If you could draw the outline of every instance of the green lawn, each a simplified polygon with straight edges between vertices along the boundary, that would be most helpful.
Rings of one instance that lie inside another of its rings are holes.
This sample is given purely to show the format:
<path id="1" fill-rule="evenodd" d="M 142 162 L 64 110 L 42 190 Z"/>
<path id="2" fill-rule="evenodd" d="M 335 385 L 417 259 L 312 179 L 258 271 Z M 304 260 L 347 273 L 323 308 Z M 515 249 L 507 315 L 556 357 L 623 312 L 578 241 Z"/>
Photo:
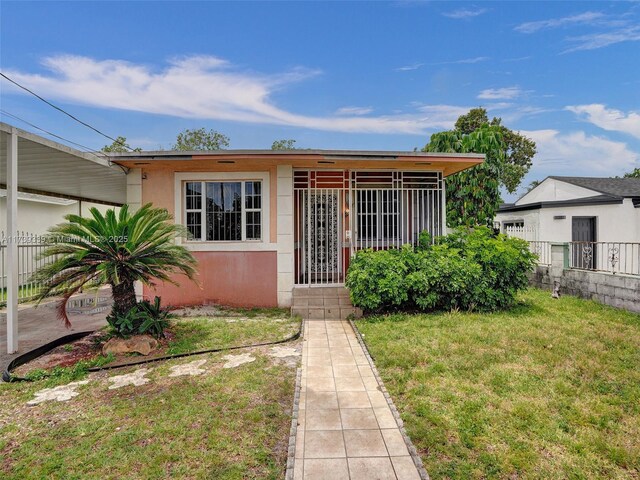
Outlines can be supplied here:
<path id="1" fill-rule="evenodd" d="M 33 383 L 0 384 L 0 477 L 10 479 L 43 478 L 86 479 L 192 478 L 235 479 L 255 478 L 268 479 L 284 478 L 295 380 L 295 361 L 276 360 L 268 355 L 269 346 L 185 358 L 150 364 L 149 384 L 109 390 L 107 377 L 129 373 L 141 367 L 133 367 L 88 375 L 76 372 L 61 373 Z M 201 318 L 192 322 L 179 320 L 176 327 L 188 330 L 175 351 L 194 346 L 221 346 L 277 339 L 280 334 L 289 335 L 294 326 L 289 320 L 259 313 L 231 324 L 218 319 Z M 77 389 L 80 395 L 66 402 L 47 402 L 34 406 L 26 405 L 36 391 L 79 378 L 89 379 L 90 383 Z M 206 359 L 206 373 L 198 376 L 167 377 L 170 366 Z M 251 353 L 257 360 L 232 369 L 223 369 L 223 355 Z"/>
<path id="2" fill-rule="evenodd" d="M 477 478 L 532 479 L 581 478 L 640 479 L 640 316 L 572 297 L 553 300 L 548 292 L 532 289 L 521 296 L 519 305 L 509 312 L 489 314 L 447 313 L 424 315 L 396 315 L 366 318 L 357 322 L 383 379 L 432 478 L 469 479 Z"/>

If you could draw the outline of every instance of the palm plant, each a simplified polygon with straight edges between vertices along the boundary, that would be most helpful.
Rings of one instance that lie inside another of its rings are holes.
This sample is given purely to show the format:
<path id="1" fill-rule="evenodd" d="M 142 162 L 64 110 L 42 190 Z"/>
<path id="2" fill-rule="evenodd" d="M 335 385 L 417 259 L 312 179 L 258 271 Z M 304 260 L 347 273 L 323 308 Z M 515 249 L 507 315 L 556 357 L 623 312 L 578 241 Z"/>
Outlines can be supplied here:
<path id="1" fill-rule="evenodd" d="M 134 213 L 130 213 L 127 205 L 123 206 L 117 214 L 114 209 L 107 210 L 104 215 L 95 208 L 90 209 L 91 216 L 66 215 L 66 222 L 50 228 L 50 245 L 40 257 L 51 261 L 35 273 L 34 279 L 44 285 L 38 300 L 51 295 L 61 295 L 62 298 L 57 307 L 58 316 L 68 328 L 70 322 L 66 313 L 66 305 L 69 298 L 83 288 L 111 285 L 113 300 L 112 315 L 123 316 L 136 305 L 134 282 L 138 281 L 152 287 L 155 280 L 178 284 L 172 277 L 172 273 L 181 273 L 194 280 L 196 261 L 188 250 L 174 243 L 175 237 L 188 235 L 186 229 L 173 223 L 171 215 L 165 209 L 153 208 L 151 204 L 147 204 Z"/>

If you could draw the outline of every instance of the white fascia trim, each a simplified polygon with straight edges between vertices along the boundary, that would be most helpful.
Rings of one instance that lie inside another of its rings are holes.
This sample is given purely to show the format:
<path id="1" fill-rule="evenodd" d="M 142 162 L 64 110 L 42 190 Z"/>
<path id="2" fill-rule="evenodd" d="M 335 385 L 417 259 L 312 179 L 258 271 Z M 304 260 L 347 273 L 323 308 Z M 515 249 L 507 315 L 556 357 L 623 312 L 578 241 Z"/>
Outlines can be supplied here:
<path id="1" fill-rule="evenodd" d="M 176 239 L 176 243 L 192 251 L 203 252 L 229 252 L 236 251 L 240 252 L 253 251 L 277 251 L 277 245 L 269 242 L 270 234 L 270 172 L 260 172 L 174 172 L 174 199 L 175 203 L 174 214 L 176 224 L 183 224 L 184 209 L 183 198 L 183 183 L 189 181 L 262 181 L 262 190 L 263 194 L 262 211 L 263 222 L 262 227 L 262 241 L 228 242 L 187 242 L 180 238 Z"/>

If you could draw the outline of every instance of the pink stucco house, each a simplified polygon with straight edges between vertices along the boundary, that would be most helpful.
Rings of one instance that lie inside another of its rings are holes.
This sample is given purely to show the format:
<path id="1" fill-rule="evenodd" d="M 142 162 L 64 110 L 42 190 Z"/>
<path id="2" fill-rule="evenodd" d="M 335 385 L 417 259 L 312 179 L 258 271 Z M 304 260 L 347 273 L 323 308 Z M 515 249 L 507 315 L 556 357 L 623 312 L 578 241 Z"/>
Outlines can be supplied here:
<path id="1" fill-rule="evenodd" d="M 213 152 L 162 151 L 119 154 L 112 159 L 127 169 L 127 202 L 133 209 L 149 202 L 172 213 L 176 222 L 187 227 L 192 237 L 178 240 L 193 252 L 199 263 L 199 287 L 185 279 L 180 286 L 162 285 L 144 292 L 145 296 L 161 295 L 165 304 L 182 305 L 212 302 L 236 306 L 291 306 L 294 287 L 343 286 L 350 258 L 357 250 L 365 248 L 384 249 L 415 242 L 423 229 L 436 236 L 445 230 L 445 177 L 483 162 L 484 156 L 475 154 L 440 154 L 416 152 L 301 150 L 281 151 L 248 150 L 244 151 L 222 150 Z"/>

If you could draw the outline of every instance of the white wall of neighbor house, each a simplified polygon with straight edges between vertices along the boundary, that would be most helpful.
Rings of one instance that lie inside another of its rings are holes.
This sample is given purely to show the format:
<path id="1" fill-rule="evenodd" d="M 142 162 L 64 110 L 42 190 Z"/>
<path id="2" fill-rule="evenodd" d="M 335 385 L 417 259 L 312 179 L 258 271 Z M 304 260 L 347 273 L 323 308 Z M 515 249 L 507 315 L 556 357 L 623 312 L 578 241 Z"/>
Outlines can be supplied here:
<path id="1" fill-rule="evenodd" d="M 64 221 L 65 214 L 80 214 L 85 216 L 89 214 L 89 209 L 95 207 L 103 212 L 112 207 L 100 204 L 85 202 L 72 201 L 67 204 L 59 204 L 40 201 L 26 200 L 18 198 L 18 231 L 38 235 L 42 235 L 47 233 L 48 229 L 53 226 Z M 0 230 L 4 230 L 7 214 L 6 195 L 0 198 Z"/>
<path id="2" fill-rule="evenodd" d="M 294 243 L 293 198 L 293 168 L 289 165 L 279 165 L 277 168 L 277 287 L 278 305 L 281 307 L 290 307 L 292 303 L 292 292 L 294 284 Z"/>
<path id="3" fill-rule="evenodd" d="M 596 217 L 597 241 L 606 242 L 640 242 L 640 208 L 634 208 L 633 204 L 631 199 L 624 199 L 622 204 L 575 206 L 562 206 L 526 211 L 498 213 L 495 220 L 501 223 L 513 221 L 524 221 L 525 227 L 532 227 L 536 232 L 537 239 L 541 241 L 562 242 L 568 242 L 572 240 L 572 217 Z"/>
<path id="4" fill-rule="evenodd" d="M 545 240 L 566 242 L 572 240 L 572 217 L 596 217 L 596 241 L 605 242 L 640 242 L 640 237 L 638 233 L 640 229 L 640 209 L 634 208 L 631 199 L 624 199 L 622 204 L 596 205 L 567 207 L 549 208 L 542 209 L 540 213 L 540 227 L 541 239 Z M 565 216 L 565 219 L 553 219 L 559 216 Z"/>

